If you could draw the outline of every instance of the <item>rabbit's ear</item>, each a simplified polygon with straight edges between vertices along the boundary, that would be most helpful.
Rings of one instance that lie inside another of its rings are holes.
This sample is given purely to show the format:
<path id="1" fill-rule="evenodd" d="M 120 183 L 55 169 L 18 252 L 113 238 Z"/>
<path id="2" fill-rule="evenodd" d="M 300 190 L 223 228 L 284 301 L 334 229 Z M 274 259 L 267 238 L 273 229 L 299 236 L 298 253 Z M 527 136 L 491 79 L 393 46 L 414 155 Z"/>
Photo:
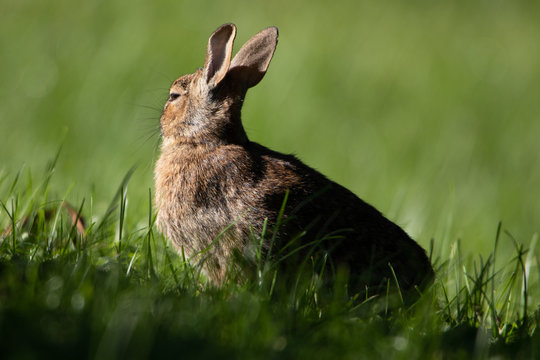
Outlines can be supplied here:
<path id="1" fill-rule="evenodd" d="M 234 24 L 225 24 L 218 28 L 210 37 L 208 42 L 206 59 L 203 70 L 205 74 L 207 84 L 212 88 L 218 85 L 225 76 L 226 75 L 230 65 L 233 44 L 236 33 L 236 28 Z"/>
<path id="2" fill-rule="evenodd" d="M 270 27 L 263 30 L 254 36 L 245 43 L 236 55 L 232 61 L 230 72 L 233 73 L 236 79 L 244 82 L 247 88 L 253 87 L 259 83 L 264 76 L 267 70 L 277 45 L 278 33 L 277 27 Z"/>

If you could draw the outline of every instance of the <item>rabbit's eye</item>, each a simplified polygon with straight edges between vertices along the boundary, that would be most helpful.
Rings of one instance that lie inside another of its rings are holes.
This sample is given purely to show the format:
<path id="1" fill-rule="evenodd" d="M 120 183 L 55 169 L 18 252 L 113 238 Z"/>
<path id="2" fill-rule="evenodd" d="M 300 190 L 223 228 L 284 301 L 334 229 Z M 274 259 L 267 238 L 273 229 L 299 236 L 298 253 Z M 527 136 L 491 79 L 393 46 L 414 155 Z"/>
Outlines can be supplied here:
<path id="1" fill-rule="evenodd" d="M 172 101 L 178 98 L 181 95 L 178 93 L 170 93 L 169 101 Z"/>

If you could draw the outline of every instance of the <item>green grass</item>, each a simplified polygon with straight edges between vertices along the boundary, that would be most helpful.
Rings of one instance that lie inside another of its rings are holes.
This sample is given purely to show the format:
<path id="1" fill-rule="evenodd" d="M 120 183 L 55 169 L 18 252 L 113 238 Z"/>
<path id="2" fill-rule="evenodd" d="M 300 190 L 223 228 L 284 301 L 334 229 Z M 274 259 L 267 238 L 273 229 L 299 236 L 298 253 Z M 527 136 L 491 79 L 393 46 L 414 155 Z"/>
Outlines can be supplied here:
<path id="1" fill-rule="evenodd" d="M 0 5 L 0 229 L 16 225 L 0 244 L 0 350 L 22 358 L 44 353 L 77 353 L 100 358 L 121 354 L 142 357 L 157 351 L 186 355 L 223 355 L 279 357 L 432 357 L 536 354 L 539 294 L 538 238 L 540 213 L 540 153 L 537 148 L 540 131 L 540 11 L 538 2 L 337 1 L 300 0 L 254 1 L 156 1 L 54 2 L 5 0 Z M 153 213 L 149 210 L 153 163 L 157 156 L 158 118 L 172 80 L 201 66 L 210 32 L 227 21 L 238 25 L 235 49 L 261 28 L 274 24 L 281 30 L 278 47 L 265 79 L 248 93 L 242 118 L 249 137 L 277 151 L 290 152 L 371 203 L 432 252 L 438 275 L 433 287 L 414 308 L 385 311 L 370 303 L 356 308 L 343 299 L 305 284 L 289 295 L 272 288 L 271 276 L 256 284 L 209 289 L 199 282 L 198 269 L 183 262 L 152 227 Z M 65 199 L 87 219 L 87 234 L 82 242 L 61 202 Z M 62 149 L 54 166 L 46 166 L 62 143 Z"/>
<path id="2" fill-rule="evenodd" d="M 386 295 L 364 301 L 351 301 L 346 295 L 339 279 L 331 290 L 314 281 L 300 282 L 293 288 L 274 287 L 274 280 L 285 275 L 268 271 L 273 264 L 263 262 L 257 279 L 239 284 L 232 278 L 225 287 L 217 289 L 207 285 L 198 265 L 187 262 L 172 250 L 168 243 L 154 228 L 154 216 L 149 192 L 146 218 L 135 218 L 130 214 L 128 189 L 130 173 L 126 175 L 106 211 L 94 213 L 92 197 L 78 204 L 70 215 L 62 206 L 66 194 L 55 194 L 52 164 L 44 176 L 34 178 L 28 170 L 0 176 L 1 228 L 7 229 L 0 239 L 0 354 L 3 359 L 40 357 L 139 358 L 162 356 L 257 358 L 462 358 L 500 356 L 511 358 L 531 358 L 540 354 L 538 331 L 540 316 L 536 300 L 540 294 L 538 258 L 535 250 L 536 240 L 526 246 L 517 242 L 499 226 L 492 241 L 494 248 L 488 259 L 462 255 L 459 242 L 452 244 L 449 258 L 441 258 L 437 250 L 432 256 L 437 276 L 433 284 L 416 303 L 404 307 Z M 80 233 L 70 218 L 74 214 L 87 219 L 85 233 Z M 497 248 L 504 242 L 510 242 L 515 249 L 511 257 L 501 255 Z"/>

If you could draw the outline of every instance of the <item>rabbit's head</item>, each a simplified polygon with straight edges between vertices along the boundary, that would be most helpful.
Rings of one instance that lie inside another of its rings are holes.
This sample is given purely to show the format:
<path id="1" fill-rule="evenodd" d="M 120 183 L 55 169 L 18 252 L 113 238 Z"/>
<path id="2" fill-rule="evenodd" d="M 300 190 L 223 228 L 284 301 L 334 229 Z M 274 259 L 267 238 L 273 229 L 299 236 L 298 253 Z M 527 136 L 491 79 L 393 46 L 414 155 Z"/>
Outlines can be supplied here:
<path id="1" fill-rule="evenodd" d="M 236 33 L 236 27 L 232 24 L 225 24 L 217 29 L 209 38 L 204 66 L 192 74 L 182 76 L 173 83 L 160 120 L 162 135 L 165 143 L 221 144 L 226 143 L 242 143 L 248 140 L 241 123 L 240 114 L 242 105 L 247 89 L 256 85 L 264 76 L 277 45 L 278 31 L 276 27 L 266 28 L 247 41 L 231 61 L 233 43 Z"/>

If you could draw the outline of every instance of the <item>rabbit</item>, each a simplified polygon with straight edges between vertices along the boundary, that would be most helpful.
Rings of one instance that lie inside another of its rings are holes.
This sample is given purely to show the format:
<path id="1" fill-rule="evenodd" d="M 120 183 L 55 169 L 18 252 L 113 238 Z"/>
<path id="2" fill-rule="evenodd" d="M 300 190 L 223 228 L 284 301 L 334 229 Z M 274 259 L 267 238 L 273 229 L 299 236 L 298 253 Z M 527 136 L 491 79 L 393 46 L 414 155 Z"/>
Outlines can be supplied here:
<path id="1" fill-rule="evenodd" d="M 248 89 L 258 84 L 265 75 L 277 45 L 278 31 L 277 27 L 268 27 L 249 39 L 231 60 L 236 28 L 235 24 L 224 24 L 209 37 L 204 65 L 192 74 L 185 75 L 174 81 L 160 119 L 161 136 L 160 155 L 155 166 L 155 200 L 158 229 L 188 258 L 203 253 L 207 255 L 203 268 L 210 282 L 218 286 L 223 284 L 235 251 L 245 251 L 250 245 L 250 237 L 267 229 L 275 229 L 277 236 L 266 236 L 263 245 L 265 251 L 275 253 L 288 246 L 288 241 L 295 237 L 300 256 L 310 256 L 309 245 L 321 249 L 328 257 L 333 269 L 344 269 L 350 276 L 350 292 L 360 292 L 371 286 L 375 292 L 396 281 L 402 290 L 421 288 L 433 278 L 433 270 L 424 250 L 399 227 L 353 193 L 302 162 L 296 156 L 279 153 L 249 140 L 241 121 L 241 109 Z"/>

